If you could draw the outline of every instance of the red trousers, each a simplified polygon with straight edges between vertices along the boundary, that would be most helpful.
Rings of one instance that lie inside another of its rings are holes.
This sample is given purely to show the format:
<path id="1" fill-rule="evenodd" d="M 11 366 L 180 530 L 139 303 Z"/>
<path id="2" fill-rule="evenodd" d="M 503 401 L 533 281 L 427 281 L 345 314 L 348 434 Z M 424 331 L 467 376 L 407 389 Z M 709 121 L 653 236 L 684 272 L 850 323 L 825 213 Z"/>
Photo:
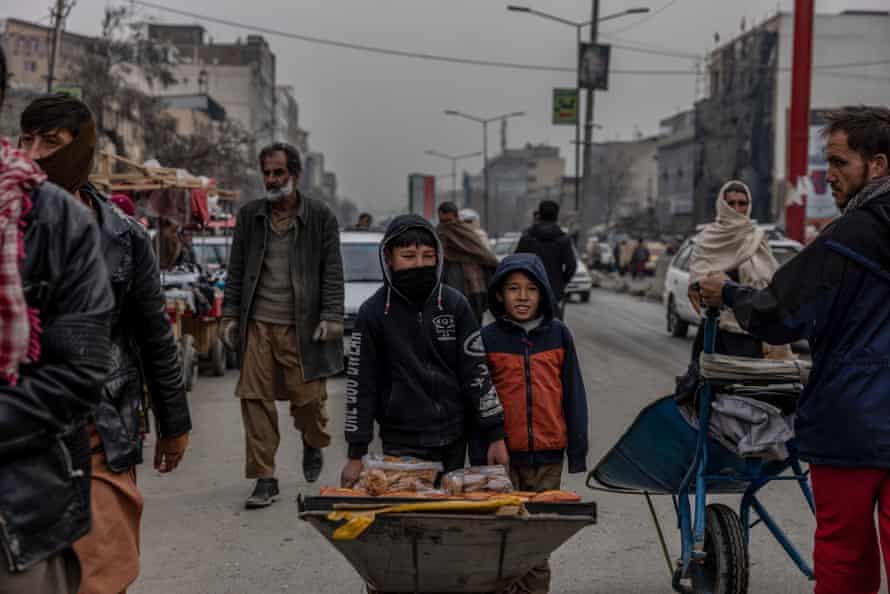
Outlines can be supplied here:
<path id="1" fill-rule="evenodd" d="M 810 465 L 811 477 L 816 506 L 817 528 L 815 538 L 814 565 L 816 580 L 815 594 L 877 594 L 881 581 L 880 561 L 882 552 L 885 565 L 890 572 L 890 470 L 861 468 L 844 468 L 816 465 Z M 875 524 L 875 510 L 877 506 L 880 546 Z"/>

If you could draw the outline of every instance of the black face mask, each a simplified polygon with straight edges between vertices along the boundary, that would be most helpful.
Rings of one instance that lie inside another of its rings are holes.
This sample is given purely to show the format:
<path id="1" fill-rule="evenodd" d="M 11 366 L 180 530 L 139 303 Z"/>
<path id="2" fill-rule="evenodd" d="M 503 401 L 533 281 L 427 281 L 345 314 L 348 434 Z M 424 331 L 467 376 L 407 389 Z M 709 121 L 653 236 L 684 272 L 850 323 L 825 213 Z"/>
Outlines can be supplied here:
<path id="1" fill-rule="evenodd" d="M 438 277 L 438 270 L 437 266 L 428 266 L 424 267 L 411 268 L 392 272 L 392 284 L 403 296 L 413 303 L 423 303 L 431 294 L 437 285 Z"/>

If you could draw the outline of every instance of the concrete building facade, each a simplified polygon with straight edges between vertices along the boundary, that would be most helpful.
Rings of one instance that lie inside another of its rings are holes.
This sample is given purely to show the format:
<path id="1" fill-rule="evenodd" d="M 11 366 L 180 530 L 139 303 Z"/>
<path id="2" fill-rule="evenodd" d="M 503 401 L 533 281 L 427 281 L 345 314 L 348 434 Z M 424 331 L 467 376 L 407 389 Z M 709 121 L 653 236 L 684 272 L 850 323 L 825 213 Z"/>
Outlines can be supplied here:
<path id="1" fill-rule="evenodd" d="M 148 36 L 153 42 L 170 44 L 175 47 L 178 63 L 174 70 L 178 81 L 160 92 L 165 95 L 206 94 L 215 98 L 225 109 L 229 117 L 240 122 L 253 137 L 256 147 L 273 142 L 276 130 L 276 59 L 265 39 L 258 35 L 248 35 L 244 43 L 240 39 L 234 43 L 220 44 L 205 41 L 205 29 L 199 25 L 175 25 L 147 24 Z"/>
<path id="2" fill-rule="evenodd" d="M 0 19 L 0 38 L 6 58 L 9 76 L 8 85 L 12 88 L 46 91 L 53 34 L 52 28 L 35 23 L 13 18 Z M 77 77 L 80 61 L 92 43 L 92 38 L 65 31 L 62 35 L 55 72 L 56 85 L 73 86 L 81 84 Z"/>
<path id="3" fill-rule="evenodd" d="M 686 233 L 694 228 L 693 216 L 695 167 L 697 159 L 697 145 L 695 139 L 695 110 L 687 110 L 660 121 L 660 136 L 657 142 L 657 197 L 655 205 L 655 213 L 660 229 L 672 233 Z"/>
<path id="4" fill-rule="evenodd" d="M 707 222 L 713 217 L 716 194 L 723 182 L 731 178 L 741 179 L 752 188 L 755 218 L 764 221 L 781 221 L 789 185 L 786 180 L 788 130 L 791 98 L 791 67 L 793 60 L 793 14 L 780 13 L 710 53 L 708 96 L 695 105 L 696 141 L 700 147 L 696 169 L 694 217 L 696 222 Z M 839 14 L 817 14 L 814 21 L 813 70 L 811 105 L 815 112 L 847 105 L 866 104 L 886 105 L 890 96 L 890 63 L 886 58 L 890 53 L 890 12 L 866 11 L 846 11 Z M 811 132 L 811 169 L 820 167 L 821 139 L 816 127 Z"/>

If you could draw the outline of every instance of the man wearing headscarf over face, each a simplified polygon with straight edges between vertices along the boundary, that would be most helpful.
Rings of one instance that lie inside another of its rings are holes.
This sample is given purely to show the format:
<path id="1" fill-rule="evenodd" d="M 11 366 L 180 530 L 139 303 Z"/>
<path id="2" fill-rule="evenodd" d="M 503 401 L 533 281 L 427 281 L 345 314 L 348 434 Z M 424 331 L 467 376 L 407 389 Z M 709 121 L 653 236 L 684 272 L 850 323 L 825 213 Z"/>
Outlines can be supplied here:
<path id="1" fill-rule="evenodd" d="M 114 594 L 125 591 L 139 574 L 139 532 L 143 501 L 136 484 L 135 466 L 142 462 L 142 438 L 143 384 L 148 386 L 158 429 L 154 465 L 161 473 L 175 470 L 186 450 L 191 424 L 178 353 L 160 284 L 158 264 L 147 232 L 88 182 L 96 143 L 95 124 L 90 110 L 81 101 L 66 95 L 53 95 L 34 100 L 22 113 L 20 145 L 44 169 L 50 180 L 62 185 L 89 208 L 99 225 L 102 249 L 111 278 L 115 309 L 111 315 L 111 365 L 102 398 L 90 424 L 92 531 L 74 545 L 84 570 L 80 594 Z"/>
<path id="2" fill-rule="evenodd" d="M 0 352 L 3 373 L 0 382 L 0 536 L 0 594 L 74 594 L 80 585 L 80 567 L 71 545 L 90 528 L 89 489 L 90 453 L 86 421 L 101 398 L 101 387 L 109 368 L 109 320 L 114 305 L 96 224 L 89 211 L 51 181 L 29 157 L 0 136 Z M 0 47 L 0 107 L 7 79 L 5 58 Z"/>

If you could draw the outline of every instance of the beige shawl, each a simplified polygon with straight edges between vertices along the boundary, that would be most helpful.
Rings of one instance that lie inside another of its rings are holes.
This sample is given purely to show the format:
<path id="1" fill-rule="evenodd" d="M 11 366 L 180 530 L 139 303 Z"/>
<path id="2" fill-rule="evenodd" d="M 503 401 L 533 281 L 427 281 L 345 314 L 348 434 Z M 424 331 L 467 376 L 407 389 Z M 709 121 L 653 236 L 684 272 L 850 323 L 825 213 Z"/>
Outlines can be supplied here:
<path id="1" fill-rule="evenodd" d="M 743 215 L 734 210 L 725 200 L 727 186 L 742 183 L 737 181 L 729 181 L 721 189 L 716 200 L 716 221 L 705 227 L 696 238 L 690 270 L 690 284 L 697 282 L 714 272 L 738 271 L 740 284 L 758 289 L 768 285 L 779 266 L 769 246 L 765 231 L 757 226 L 750 217 L 752 207 L 750 190 L 745 185 L 749 198 L 748 212 Z M 725 331 L 745 334 L 731 310 L 725 308 L 721 313 L 720 328 Z M 771 357 L 784 358 L 784 353 L 773 353 L 770 348 L 767 354 Z"/>

